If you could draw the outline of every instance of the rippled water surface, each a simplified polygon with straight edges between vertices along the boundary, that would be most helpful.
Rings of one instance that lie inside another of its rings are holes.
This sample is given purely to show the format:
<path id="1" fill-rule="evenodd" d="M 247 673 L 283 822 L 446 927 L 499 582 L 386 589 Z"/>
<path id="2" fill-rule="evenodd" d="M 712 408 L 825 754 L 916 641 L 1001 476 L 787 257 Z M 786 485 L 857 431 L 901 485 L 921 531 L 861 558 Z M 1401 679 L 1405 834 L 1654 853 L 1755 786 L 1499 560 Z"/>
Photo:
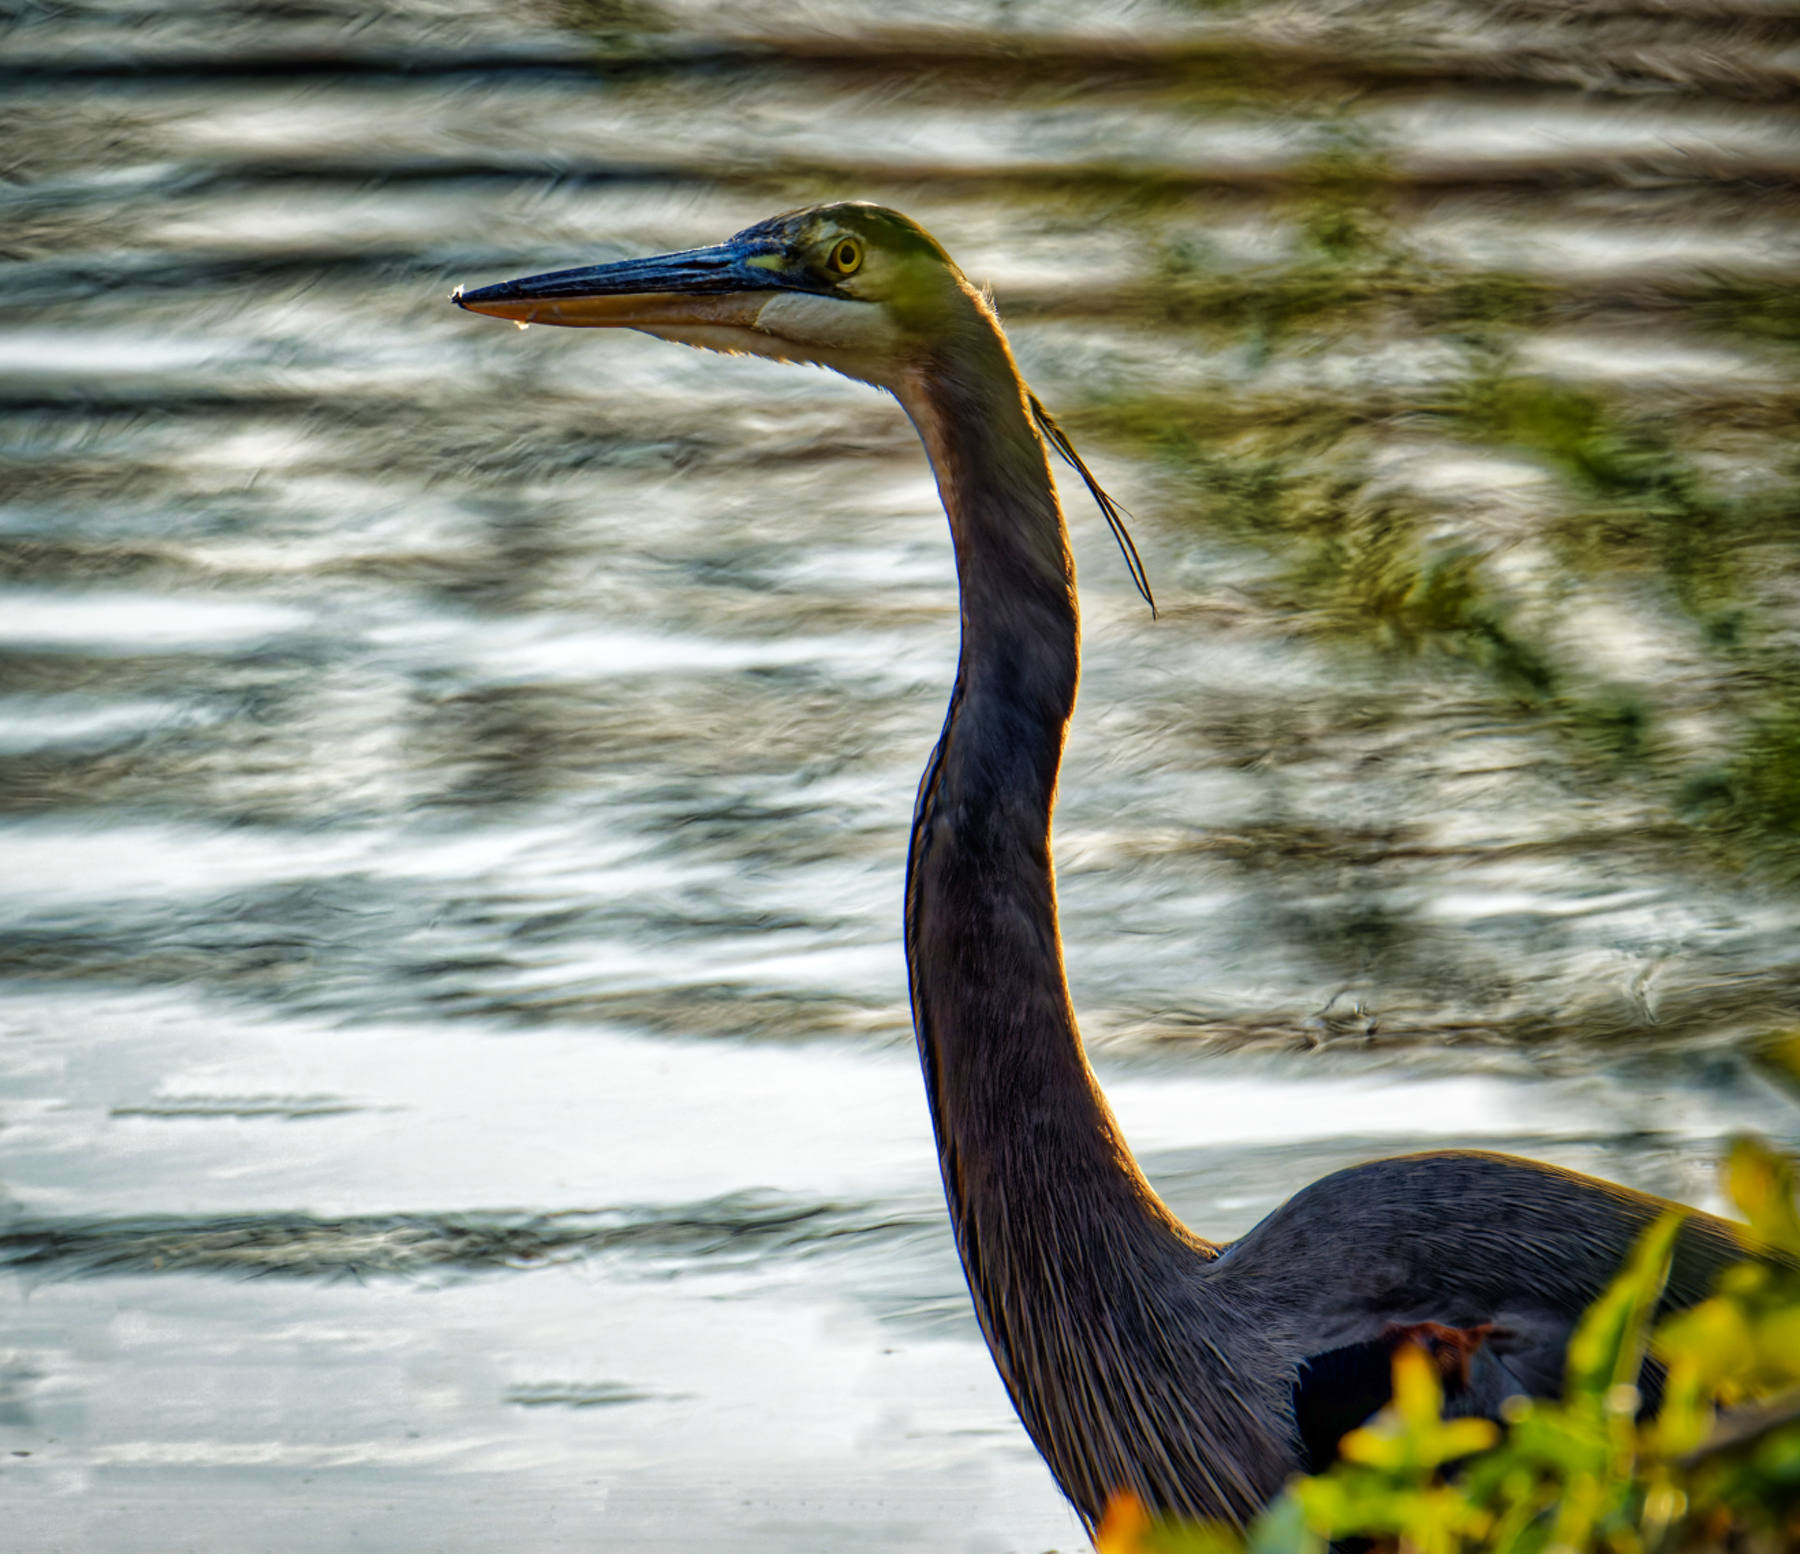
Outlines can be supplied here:
<path id="1" fill-rule="evenodd" d="M 1745 1126 L 1800 1143 L 1800 1115 L 1758 1075 L 1755 1048 L 1800 1002 L 1800 314 L 1800 17 L 1781 5 L 964 5 L 298 4 L 73 2 L 0 11 L 0 1373 L 0 1547 L 23 1550 L 1075 1550 L 1084 1540 L 1015 1422 L 974 1327 L 945 1225 L 906 1011 L 898 905 L 910 800 L 954 671 L 957 602 L 944 521 L 917 442 L 893 402 L 839 378 L 596 331 L 513 330 L 446 305 L 451 286 L 704 243 L 798 203 L 865 196 L 915 214 L 996 297 L 1026 372 L 1130 508 L 1163 612 L 1149 619 L 1083 492 L 1069 492 L 1087 649 L 1056 834 L 1070 977 L 1101 1076 L 1158 1187 L 1199 1231 L 1231 1237 L 1325 1169 L 1424 1144 L 1513 1149 L 1709 1205 L 1720 1141 Z"/>

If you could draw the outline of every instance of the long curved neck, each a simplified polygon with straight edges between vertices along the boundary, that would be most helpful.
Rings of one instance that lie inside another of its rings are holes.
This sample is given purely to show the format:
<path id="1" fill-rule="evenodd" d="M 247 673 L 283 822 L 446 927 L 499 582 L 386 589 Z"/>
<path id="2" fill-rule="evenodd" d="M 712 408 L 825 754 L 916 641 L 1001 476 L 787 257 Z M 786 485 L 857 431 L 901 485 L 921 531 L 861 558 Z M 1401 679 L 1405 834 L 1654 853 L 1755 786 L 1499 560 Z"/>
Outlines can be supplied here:
<path id="1" fill-rule="evenodd" d="M 985 317 L 990 331 L 916 373 L 898 393 L 927 446 L 953 532 L 961 593 L 962 651 L 946 725 L 920 785 L 909 857 L 905 936 L 914 1019 L 950 1211 L 979 1321 L 1022 1419 L 1065 1492 L 1092 1525 L 1111 1493 L 1132 1488 L 1151 1504 L 1217 1515 L 1249 1502 L 1248 1484 L 1220 1483 L 1215 1494 L 1182 1497 L 1159 1414 L 1180 1435 L 1189 1362 L 1170 1353 L 1171 1302 L 1191 1306 L 1195 1271 L 1217 1253 L 1174 1221 L 1136 1167 L 1086 1062 L 1064 978 L 1049 837 L 1056 781 L 1078 677 L 1078 628 L 1072 561 L 1047 459 L 1002 335 Z"/>
<path id="2" fill-rule="evenodd" d="M 996 341 L 998 360 L 949 361 L 919 375 L 906 399 L 937 476 L 955 544 L 961 600 L 961 653 L 946 725 L 920 785 L 909 858 L 906 935 L 915 1023 L 953 1209 L 1042 1178 L 1101 1191 L 1108 1208 L 1167 1221 L 1128 1153 L 1085 1059 L 1063 973 L 1049 829 L 1059 766 L 1077 685 L 1079 634 L 1072 559 L 1046 456 L 1003 341 Z"/>

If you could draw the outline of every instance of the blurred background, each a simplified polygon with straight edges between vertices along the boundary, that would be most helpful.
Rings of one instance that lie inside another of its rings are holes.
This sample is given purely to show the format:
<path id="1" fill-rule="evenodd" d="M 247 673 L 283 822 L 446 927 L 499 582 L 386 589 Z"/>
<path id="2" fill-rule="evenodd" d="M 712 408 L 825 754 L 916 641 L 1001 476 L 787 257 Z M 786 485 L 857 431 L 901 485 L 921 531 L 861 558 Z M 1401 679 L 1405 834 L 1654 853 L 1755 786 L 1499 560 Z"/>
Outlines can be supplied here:
<path id="1" fill-rule="evenodd" d="M 1271 0 L 1267 4 L 595 0 L 8 0 L 0 43 L 0 1543 L 23 1551 L 477 1549 L 1074 1551 L 1084 1540 L 1015 1422 L 974 1327 L 946 1228 L 908 1024 L 898 926 L 907 817 L 954 671 L 957 613 L 946 527 L 917 440 L 891 400 L 823 373 L 700 355 L 634 335 L 509 327 L 449 307 L 451 286 L 708 243 L 786 207 L 856 196 L 905 209 L 995 293 L 1026 374 L 1127 506 L 1163 612 L 1152 622 L 1080 485 L 1068 489 L 1087 644 L 1056 837 L 1071 982 L 1100 1074 L 1157 1186 L 1202 1234 L 1232 1237 L 1326 1169 L 1442 1143 L 1511 1149 L 1715 1207 L 1713 1162 L 1736 1129 L 1800 1143 L 1800 1119 L 1755 1056 L 1800 999 L 1800 111 L 1800 14 L 1755 0 Z"/>

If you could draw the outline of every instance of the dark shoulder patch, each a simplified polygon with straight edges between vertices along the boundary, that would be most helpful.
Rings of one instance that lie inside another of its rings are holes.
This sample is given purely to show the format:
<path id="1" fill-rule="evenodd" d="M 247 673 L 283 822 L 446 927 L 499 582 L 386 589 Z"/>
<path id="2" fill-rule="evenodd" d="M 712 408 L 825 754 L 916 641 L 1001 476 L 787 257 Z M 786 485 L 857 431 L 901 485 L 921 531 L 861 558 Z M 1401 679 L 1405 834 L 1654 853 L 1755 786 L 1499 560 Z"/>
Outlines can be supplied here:
<path id="1" fill-rule="evenodd" d="M 1472 1370 L 1479 1360 L 1491 1371 L 1496 1363 L 1485 1351 L 1488 1339 L 1513 1336 L 1489 1321 L 1459 1328 L 1429 1321 L 1405 1324 L 1389 1324 L 1378 1339 L 1329 1351 L 1303 1362 L 1294 1382 L 1294 1413 L 1309 1472 L 1319 1473 L 1336 1458 L 1338 1442 L 1391 1400 L 1394 1351 L 1403 1345 L 1416 1346 L 1431 1360 L 1439 1376 L 1447 1411 L 1453 1414 L 1483 1407 L 1485 1387 L 1476 1387 Z"/>
<path id="2" fill-rule="evenodd" d="M 1392 1345 L 1384 1338 L 1328 1351 L 1304 1361 L 1298 1369 L 1293 1387 L 1294 1415 L 1303 1451 L 1305 1469 L 1310 1475 L 1322 1472 L 1336 1459 L 1339 1440 L 1387 1404 L 1392 1394 Z"/>

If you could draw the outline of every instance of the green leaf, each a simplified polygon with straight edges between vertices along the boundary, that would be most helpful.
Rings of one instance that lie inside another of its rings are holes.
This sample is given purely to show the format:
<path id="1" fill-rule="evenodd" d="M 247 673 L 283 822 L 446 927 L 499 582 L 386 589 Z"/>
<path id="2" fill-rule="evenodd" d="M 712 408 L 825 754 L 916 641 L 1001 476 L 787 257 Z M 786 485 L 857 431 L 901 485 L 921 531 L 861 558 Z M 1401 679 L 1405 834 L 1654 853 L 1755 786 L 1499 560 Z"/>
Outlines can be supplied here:
<path id="1" fill-rule="evenodd" d="M 1734 1143 L 1726 1168 L 1727 1188 L 1733 1200 L 1744 1213 L 1760 1238 L 1789 1257 L 1800 1257 L 1800 1213 L 1796 1212 L 1794 1171 L 1791 1163 L 1758 1141 L 1744 1137 Z"/>
<path id="2" fill-rule="evenodd" d="M 1662 1217 L 1642 1236 L 1621 1273 L 1585 1314 L 1570 1342 L 1567 1356 L 1566 1395 L 1568 1401 L 1585 1400 L 1604 1411 L 1608 1396 L 1615 1388 L 1635 1385 L 1647 1347 L 1647 1325 L 1667 1282 L 1676 1235 L 1684 1216 L 1673 1212 Z"/>
<path id="3" fill-rule="evenodd" d="M 1273 1502 L 1251 1526 L 1248 1535 L 1249 1554 L 1314 1554 L 1323 1547 L 1322 1541 L 1309 1528 L 1305 1508 L 1293 1494 L 1287 1493 Z"/>

